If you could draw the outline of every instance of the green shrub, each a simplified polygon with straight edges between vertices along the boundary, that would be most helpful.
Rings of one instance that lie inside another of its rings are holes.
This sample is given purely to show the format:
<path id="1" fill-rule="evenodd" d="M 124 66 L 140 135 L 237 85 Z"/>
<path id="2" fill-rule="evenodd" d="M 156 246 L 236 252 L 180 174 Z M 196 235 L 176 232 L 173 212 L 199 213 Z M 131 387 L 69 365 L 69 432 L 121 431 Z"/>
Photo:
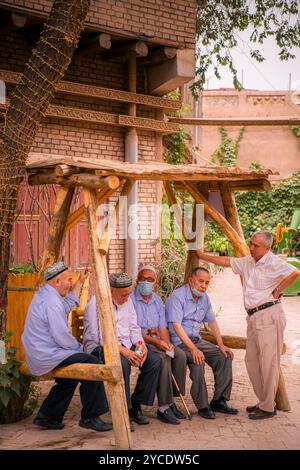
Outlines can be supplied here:
<path id="1" fill-rule="evenodd" d="M 10 267 L 9 269 L 9 273 L 16 274 L 21 274 L 32 273 L 36 272 L 35 268 L 34 268 L 33 264 L 29 263 L 24 263 L 22 264 L 18 264 Z"/>

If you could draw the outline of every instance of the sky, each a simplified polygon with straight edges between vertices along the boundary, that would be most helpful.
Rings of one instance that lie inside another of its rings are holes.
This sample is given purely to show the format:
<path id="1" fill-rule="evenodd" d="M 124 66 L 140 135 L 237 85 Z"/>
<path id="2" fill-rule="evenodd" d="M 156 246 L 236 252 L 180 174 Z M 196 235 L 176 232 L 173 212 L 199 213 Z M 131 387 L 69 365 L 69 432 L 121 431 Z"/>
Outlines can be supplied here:
<path id="1" fill-rule="evenodd" d="M 241 83 L 243 77 L 243 87 L 247 89 L 270 90 L 289 90 L 289 74 L 291 74 L 291 90 L 300 90 L 300 48 L 291 51 L 296 55 L 295 59 L 287 61 L 281 61 L 278 56 L 278 47 L 272 38 L 268 38 L 263 45 L 251 44 L 247 32 L 240 33 L 240 41 L 239 45 L 232 53 L 236 67 L 238 71 L 238 77 Z M 218 80 L 213 73 L 208 74 L 208 80 L 205 87 L 207 89 L 214 89 L 222 87 L 229 88 L 233 88 L 231 73 L 226 68 L 222 67 L 220 69 L 221 80 Z M 259 49 L 261 53 L 265 58 L 265 62 L 258 62 L 250 57 L 249 48 L 249 43 L 253 49 Z"/>

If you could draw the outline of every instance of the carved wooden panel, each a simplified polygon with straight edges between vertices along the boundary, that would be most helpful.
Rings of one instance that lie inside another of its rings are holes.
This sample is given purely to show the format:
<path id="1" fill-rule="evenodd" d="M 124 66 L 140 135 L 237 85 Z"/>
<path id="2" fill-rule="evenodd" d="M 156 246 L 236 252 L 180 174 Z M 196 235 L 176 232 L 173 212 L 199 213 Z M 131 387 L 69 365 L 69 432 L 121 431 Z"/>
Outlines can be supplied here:
<path id="1" fill-rule="evenodd" d="M 119 115 L 118 117 L 119 125 L 124 126 L 134 127 L 143 129 L 152 130 L 158 132 L 169 133 L 178 132 L 179 128 L 178 124 L 174 123 L 167 122 L 161 121 L 157 121 L 153 119 L 142 118 L 140 117 L 135 117 L 124 115 Z"/>
<path id="2" fill-rule="evenodd" d="M 125 91 L 82 84 L 65 81 L 59 81 L 57 88 L 58 92 L 101 99 L 139 104 L 146 106 L 157 108 L 162 108 L 169 111 L 174 111 L 180 109 L 181 105 L 181 101 L 174 101 L 150 95 L 140 94 Z M 21 74 L 10 71 L 0 70 L 0 79 L 12 84 L 18 84 Z"/>

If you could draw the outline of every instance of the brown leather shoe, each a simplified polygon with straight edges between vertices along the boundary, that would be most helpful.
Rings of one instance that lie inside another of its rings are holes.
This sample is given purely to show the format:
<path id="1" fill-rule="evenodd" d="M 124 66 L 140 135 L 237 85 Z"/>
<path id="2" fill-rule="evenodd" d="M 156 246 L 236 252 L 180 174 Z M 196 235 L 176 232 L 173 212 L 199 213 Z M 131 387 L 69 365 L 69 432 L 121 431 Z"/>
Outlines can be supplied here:
<path id="1" fill-rule="evenodd" d="M 251 413 L 259 409 L 260 408 L 256 405 L 252 405 L 254 406 L 250 406 L 246 407 L 246 409 L 247 413 Z"/>
<path id="2" fill-rule="evenodd" d="M 249 414 L 249 419 L 255 420 L 259 420 L 271 418 L 275 416 L 275 412 L 270 412 L 262 410 L 259 407 L 257 410 L 252 413 Z"/>
<path id="3" fill-rule="evenodd" d="M 253 405 L 255 406 L 248 406 L 246 409 L 246 410 L 248 413 L 252 413 L 260 409 L 259 408 L 257 405 Z M 277 409 L 275 405 L 274 410 L 274 415 L 278 414 L 277 413 Z"/>

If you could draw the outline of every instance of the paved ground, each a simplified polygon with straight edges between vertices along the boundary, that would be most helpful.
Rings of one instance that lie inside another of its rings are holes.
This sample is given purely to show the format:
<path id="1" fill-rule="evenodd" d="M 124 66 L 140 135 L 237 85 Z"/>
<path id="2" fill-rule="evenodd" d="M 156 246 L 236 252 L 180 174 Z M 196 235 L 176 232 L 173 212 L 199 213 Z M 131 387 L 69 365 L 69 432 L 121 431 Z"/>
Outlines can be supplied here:
<path id="1" fill-rule="evenodd" d="M 234 363 L 234 381 L 231 404 L 241 409 L 238 416 L 227 416 L 218 414 L 216 421 L 209 421 L 199 417 L 187 392 L 187 401 L 193 416 L 192 421 L 184 421 L 178 426 L 165 425 L 156 419 L 156 406 L 145 408 L 145 412 L 151 420 L 150 426 L 136 426 L 135 432 L 132 433 L 134 448 L 147 450 L 232 449 L 300 449 L 300 297 L 291 297 L 283 299 L 288 322 L 286 333 L 287 352 L 282 361 L 282 365 L 292 409 L 292 412 L 279 412 L 275 418 L 259 422 L 249 420 L 244 408 L 250 404 L 255 404 L 255 398 L 248 380 L 244 362 L 244 351 L 236 351 Z M 80 449 L 115 450 L 115 445 L 113 432 L 101 434 L 80 428 L 77 423 L 80 415 L 80 401 L 77 393 L 65 417 L 65 428 L 60 431 L 41 430 L 32 424 L 32 417 L 15 424 L 1 426 L 0 449 Z M 223 333 L 245 336 L 245 314 L 242 303 L 241 287 L 238 276 L 234 276 L 229 269 L 214 277 L 210 291 L 212 302 Z M 51 385 L 51 382 L 40 382 L 43 397 Z M 207 380 L 211 396 L 211 370 L 207 368 Z M 188 378 L 188 391 L 190 382 Z"/>

